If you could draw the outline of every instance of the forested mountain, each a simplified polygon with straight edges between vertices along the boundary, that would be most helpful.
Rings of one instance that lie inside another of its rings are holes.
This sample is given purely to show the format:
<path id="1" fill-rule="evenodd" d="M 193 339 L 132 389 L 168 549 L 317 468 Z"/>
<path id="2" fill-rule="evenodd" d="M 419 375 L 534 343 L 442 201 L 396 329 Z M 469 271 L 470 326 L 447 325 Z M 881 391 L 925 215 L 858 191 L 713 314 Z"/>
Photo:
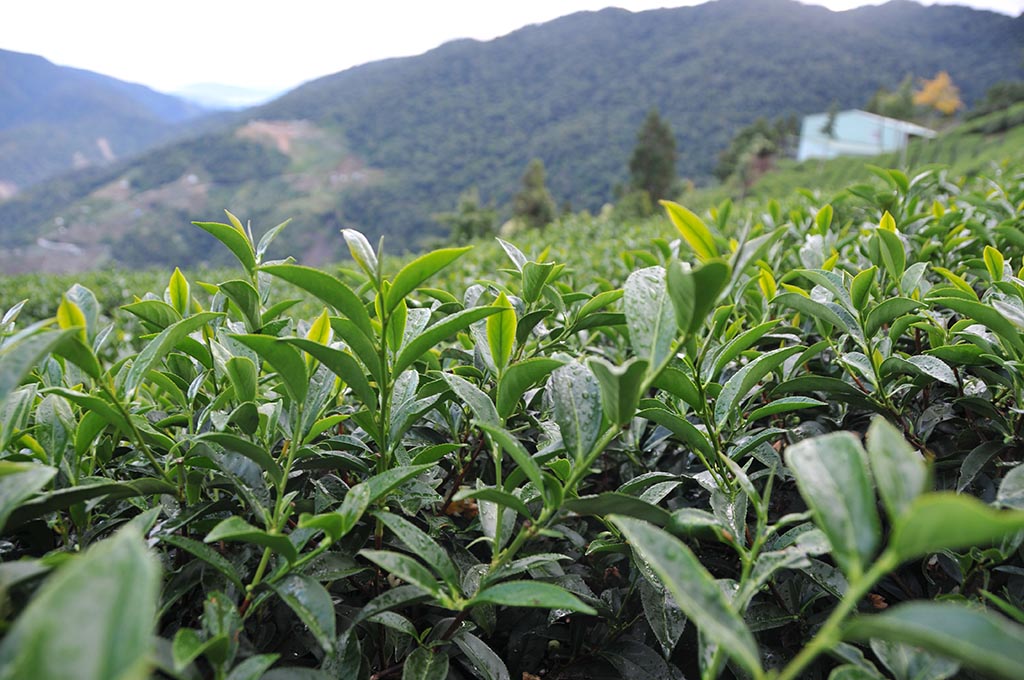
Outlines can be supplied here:
<path id="1" fill-rule="evenodd" d="M 0 49 L 0 198 L 16 189 L 77 168 L 104 163 L 133 154 L 172 138 L 184 122 L 206 113 L 201 107 L 179 98 L 159 93 L 141 85 L 129 83 L 88 71 L 55 65 L 42 57 Z"/>
<path id="2" fill-rule="evenodd" d="M 484 200 L 506 204 L 531 157 L 543 159 L 555 200 L 594 210 L 611 198 L 614 185 L 625 180 L 635 133 L 647 111 L 656 105 L 676 133 L 680 175 L 702 183 L 735 130 L 759 117 L 824 111 L 835 100 L 841 108 L 863 106 L 879 86 L 894 88 L 907 74 L 928 78 L 946 69 L 969 104 L 996 81 L 1021 77 L 1024 19 L 950 6 L 923 6 L 904 0 L 838 13 L 788 0 L 719 0 L 699 6 L 634 13 L 615 9 L 577 14 L 520 30 L 490 42 L 455 41 L 420 56 L 372 63 L 314 81 L 267 105 L 244 113 L 245 121 L 230 130 L 147 154 L 114 173 L 67 181 L 56 191 L 41 191 L 0 205 L 0 238 L 21 244 L 34 241 L 41 225 L 62 221 L 65 240 L 100 243 L 123 262 L 184 261 L 209 255 L 194 249 L 198 236 L 188 219 L 216 219 L 222 207 L 252 219 L 257 231 L 294 216 L 288 251 L 321 260 L 339 255 L 337 228 L 352 225 L 372 235 L 388 234 L 395 246 L 410 246 L 438 230 L 430 215 L 451 208 L 462 190 L 477 185 Z"/>

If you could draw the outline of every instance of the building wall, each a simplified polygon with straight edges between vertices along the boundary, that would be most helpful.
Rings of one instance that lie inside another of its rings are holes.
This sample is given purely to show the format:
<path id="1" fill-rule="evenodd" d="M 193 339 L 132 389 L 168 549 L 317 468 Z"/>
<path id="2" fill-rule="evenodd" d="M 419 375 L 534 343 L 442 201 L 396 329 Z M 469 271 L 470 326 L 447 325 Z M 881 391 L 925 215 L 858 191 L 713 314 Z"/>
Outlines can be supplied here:
<path id="1" fill-rule="evenodd" d="M 828 113 L 815 114 L 805 117 L 802 124 L 800 142 L 797 157 L 799 161 L 814 158 L 831 158 L 848 155 L 876 155 L 900 150 L 905 147 L 910 136 L 934 136 L 935 132 L 923 127 L 857 110 L 839 112 L 836 116 L 833 138 L 821 132 L 828 119 Z"/>

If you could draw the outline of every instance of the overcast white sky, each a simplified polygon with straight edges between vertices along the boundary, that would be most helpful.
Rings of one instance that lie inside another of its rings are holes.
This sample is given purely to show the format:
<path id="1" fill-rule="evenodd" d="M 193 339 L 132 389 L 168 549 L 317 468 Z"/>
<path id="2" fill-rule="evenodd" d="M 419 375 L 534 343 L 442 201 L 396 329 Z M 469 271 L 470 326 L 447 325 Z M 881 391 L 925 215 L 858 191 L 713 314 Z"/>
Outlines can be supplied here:
<path id="1" fill-rule="evenodd" d="M 662 7 L 700 4 L 703 0 L 359 0 L 292 0 L 272 3 L 258 0 L 8 0 L 0 13 L 0 48 L 42 55 L 58 64 L 83 68 L 169 92 L 190 84 L 211 82 L 264 89 L 284 90 L 310 79 L 381 58 L 419 54 L 455 38 L 491 39 L 532 23 L 544 22 L 576 11 L 615 6 L 637 11 Z M 1024 12 L 1024 0 L 917 0 L 925 3 L 962 4 L 1016 16 Z M 865 4 L 881 4 L 882 0 L 802 0 L 838 11 Z"/>

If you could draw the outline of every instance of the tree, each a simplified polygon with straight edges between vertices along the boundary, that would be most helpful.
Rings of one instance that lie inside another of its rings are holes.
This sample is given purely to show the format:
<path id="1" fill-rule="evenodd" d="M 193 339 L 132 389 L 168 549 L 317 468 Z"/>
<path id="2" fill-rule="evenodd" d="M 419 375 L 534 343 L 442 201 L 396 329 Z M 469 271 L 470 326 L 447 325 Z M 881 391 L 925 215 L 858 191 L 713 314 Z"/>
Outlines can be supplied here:
<path id="1" fill-rule="evenodd" d="M 497 213 L 492 205 L 481 206 L 478 188 L 474 187 L 465 191 L 460 195 L 456 209 L 452 212 L 441 213 L 434 215 L 434 220 L 449 228 L 450 239 L 457 243 L 463 243 L 475 239 L 493 235 L 496 230 Z"/>
<path id="2" fill-rule="evenodd" d="M 652 108 L 647 115 L 637 135 L 637 141 L 629 165 L 632 186 L 636 190 L 647 192 L 651 201 L 671 197 L 672 188 L 676 181 L 676 147 L 675 138 L 669 124 L 661 118 L 656 108 Z"/>
<path id="3" fill-rule="evenodd" d="M 890 91 L 883 87 L 878 89 L 866 106 L 866 111 L 888 117 L 903 120 L 910 120 L 914 118 L 913 78 L 909 73 L 901 82 L 896 91 Z"/>
<path id="4" fill-rule="evenodd" d="M 545 226 L 554 220 L 556 213 L 556 205 L 545 184 L 545 170 L 543 161 L 535 157 L 529 164 L 522 180 L 522 188 L 513 199 L 513 213 L 515 217 L 523 221 L 528 227 L 537 228 Z"/>
<path id="5" fill-rule="evenodd" d="M 950 76 L 946 71 L 940 71 L 934 79 L 922 81 L 921 89 L 914 94 L 913 100 L 914 104 L 928 107 L 934 109 L 946 117 L 951 116 L 964 105 L 959 96 L 959 89 L 954 85 Z"/>

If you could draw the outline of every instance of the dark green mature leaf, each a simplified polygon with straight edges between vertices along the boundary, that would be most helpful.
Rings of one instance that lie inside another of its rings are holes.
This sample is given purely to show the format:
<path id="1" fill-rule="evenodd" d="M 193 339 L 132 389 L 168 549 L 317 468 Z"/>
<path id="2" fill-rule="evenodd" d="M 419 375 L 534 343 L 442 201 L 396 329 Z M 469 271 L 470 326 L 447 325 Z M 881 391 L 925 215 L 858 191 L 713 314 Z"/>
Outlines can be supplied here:
<path id="1" fill-rule="evenodd" d="M 891 519 L 894 520 L 902 515 L 919 495 L 927 491 L 928 479 L 928 471 L 922 456 L 905 441 L 899 431 L 882 417 L 875 417 L 867 434 L 867 454 L 879 493 Z"/>
<path id="2" fill-rule="evenodd" d="M 671 594 L 662 587 L 658 587 L 652 584 L 646 579 L 640 579 L 640 586 L 641 601 L 646 619 L 661 647 L 663 654 L 667 657 L 671 654 L 683 632 L 687 621 L 686 617 L 672 598 Z"/>
<path id="3" fill-rule="evenodd" d="M 316 515 L 303 514 L 299 521 L 299 528 L 313 528 L 323 530 L 333 541 L 337 541 L 351 531 L 370 505 L 370 488 L 363 482 L 352 487 L 347 492 L 340 508 L 334 512 Z"/>
<path id="4" fill-rule="evenodd" d="M 499 378 L 497 383 L 496 404 L 498 415 L 504 419 L 509 417 L 515 410 L 520 398 L 530 387 L 543 381 L 551 372 L 564 364 L 561 360 L 545 357 L 536 357 L 513 364 L 506 369 Z"/>
<path id="5" fill-rule="evenodd" d="M 479 638 L 465 631 L 461 631 L 453 637 L 453 641 L 466 656 L 475 672 L 486 680 L 510 680 L 510 675 L 504 662 L 488 645 Z"/>
<path id="6" fill-rule="evenodd" d="M 297 557 L 297 551 L 294 545 L 285 535 L 272 533 L 259 529 L 237 516 L 232 516 L 221 521 L 210 531 L 204 539 L 204 543 L 213 543 L 219 541 L 238 541 L 256 544 L 270 549 L 283 556 L 290 562 L 294 562 Z"/>
<path id="7" fill-rule="evenodd" d="M 816 319 L 847 333 L 859 338 L 861 331 L 852 323 L 853 319 L 841 316 L 837 305 L 830 306 L 797 293 L 787 292 L 776 296 L 772 301 L 777 304 L 792 309 L 805 315 Z"/>
<path id="8" fill-rule="evenodd" d="M 159 564 L 136 531 L 126 529 L 94 546 L 62 567 L 46 581 L 0 643 L 0 679 L 11 680 L 34 678 L 74 678 L 84 680 L 141 680 L 149 676 L 153 632 L 156 621 L 160 576 Z"/>
<path id="9" fill-rule="evenodd" d="M 283 478 L 283 470 L 278 462 L 274 458 L 271 453 L 261 446 L 233 434 L 222 432 L 208 432 L 198 436 L 195 441 L 207 441 L 212 442 L 228 450 L 239 454 L 253 461 L 265 471 L 275 483 L 280 483 Z"/>
<path id="10" fill-rule="evenodd" d="M 369 315 L 363 302 L 349 287 L 337 278 L 317 269 L 291 264 L 262 265 L 261 270 L 286 281 L 310 293 L 336 310 L 354 323 L 367 339 L 373 338 L 374 334 Z"/>
<path id="11" fill-rule="evenodd" d="M 442 650 L 422 648 L 413 651 L 406 659 L 403 665 L 402 680 L 444 680 L 448 677 L 449 663 L 449 656 Z"/>
<path id="12" fill-rule="evenodd" d="M 310 577 L 298 574 L 289 574 L 281 582 L 267 584 L 290 607 L 308 628 L 324 651 L 330 654 L 333 650 L 336 633 L 335 612 L 331 596 L 322 585 Z"/>
<path id="13" fill-rule="evenodd" d="M 58 343 L 79 333 L 79 329 L 71 328 L 65 330 L 51 331 L 35 334 L 30 334 L 4 347 L 0 353 L 0 406 L 2 406 L 9 394 L 18 386 L 28 373 L 46 357 Z"/>
<path id="14" fill-rule="evenodd" d="M 533 483 L 538 491 L 544 488 L 542 471 L 529 453 L 513 435 L 502 427 L 485 423 L 476 423 L 492 441 L 500 446 L 504 451 L 510 455 L 526 477 Z"/>
<path id="15" fill-rule="evenodd" d="M 377 404 L 377 395 L 367 379 L 365 371 L 349 353 L 342 350 L 336 349 L 302 338 L 287 338 L 286 341 L 302 349 L 319 361 L 352 388 L 353 392 L 358 396 L 364 406 L 372 410 L 376 410 Z"/>
<path id="16" fill-rule="evenodd" d="M 309 388 L 309 380 L 305 363 L 297 350 L 285 341 L 274 337 L 262 335 L 248 335 L 234 334 L 230 336 L 255 352 L 275 370 L 289 395 L 295 401 L 299 403 L 303 402 Z"/>
<path id="17" fill-rule="evenodd" d="M 442 377 L 461 401 L 468 405 L 474 416 L 480 423 L 492 426 L 500 426 L 501 420 L 490 397 L 474 385 L 463 378 L 450 373 L 443 373 Z"/>
<path id="18" fill-rule="evenodd" d="M 953 660 L 929 654 L 914 646 L 877 639 L 870 640 L 871 650 L 887 669 L 895 676 L 896 680 L 945 680 L 956 675 L 960 668 L 960 664 Z"/>
<path id="19" fill-rule="evenodd" d="M 602 412 L 600 385 L 590 370 L 581 364 L 573 362 L 560 367 L 552 373 L 548 383 L 548 388 L 553 404 L 553 416 L 561 434 L 567 451 L 578 460 L 587 454 L 596 441 L 600 431 Z"/>
<path id="20" fill-rule="evenodd" d="M 418 527 L 407 520 L 391 513 L 382 511 L 373 513 L 387 528 L 393 532 L 412 553 L 424 558 L 425 562 L 448 584 L 451 590 L 457 592 L 459 588 L 459 572 L 446 551 L 435 541 Z"/>
<path id="21" fill-rule="evenodd" d="M 441 586 L 432 574 L 416 560 L 403 554 L 390 551 L 365 549 L 358 551 L 360 555 L 406 582 L 418 588 L 436 598 L 440 598 L 442 594 Z"/>
<path id="22" fill-rule="evenodd" d="M 87 482 L 76 486 L 43 493 L 28 502 L 23 503 L 10 513 L 6 527 L 8 531 L 12 530 L 35 518 L 41 517 L 51 512 L 68 508 L 80 502 L 103 497 L 109 500 L 160 494 L 174 494 L 178 491 L 175 486 L 162 479 L 148 478 L 140 478 L 123 482 Z"/>
<path id="23" fill-rule="evenodd" d="M 890 324 L 893 320 L 910 313 L 925 305 L 920 302 L 909 298 L 899 297 L 893 297 L 883 301 L 868 312 L 865 323 L 865 335 L 870 338 L 874 336 L 884 325 Z"/>
<path id="24" fill-rule="evenodd" d="M 234 280 L 224 282 L 219 285 L 220 291 L 242 312 L 247 330 L 251 332 L 256 332 L 262 327 L 262 320 L 260 312 L 260 301 L 259 294 L 250 282 L 243 280 Z"/>
<path id="25" fill-rule="evenodd" d="M 608 519 L 622 530 L 638 558 L 646 563 L 672 595 L 682 611 L 696 624 L 703 634 L 716 641 L 740 666 L 758 677 L 762 674 L 758 649 L 752 633 L 726 599 L 714 579 L 688 547 L 665 531 L 643 521 L 626 517 L 612 516 Z"/>
<path id="26" fill-rule="evenodd" d="M 675 313 L 666 285 L 666 271 L 661 267 L 650 267 L 645 269 L 634 271 L 628 277 L 624 287 L 624 307 L 631 344 L 636 355 L 647 362 L 651 370 L 659 368 L 670 355 L 677 332 Z"/>
<path id="27" fill-rule="evenodd" d="M 244 231 L 232 225 L 209 222 L 193 222 L 193 224 L 215 237 L 233 253 L 248 273 L 254 274 L 257 266 L 255 256 L 252 245 Z"/>
<path id="28" fill-rule="evenodd" d="M 398 375 L 403 371 L 411 366 L 424 354 L 440 342 L 478 321 L 501 311 L 500 307 L 473 307 L 449 316 L 429 326 L 420 334 L 409 342 L 403 347 L 395 361 L 392 374 Z"/>
<path id="29" fill-rule="evenodd" d="M 399 466 L 373 476 L 363 482 L 369 491 L 369 504 L 375 502 L 403 483 L 429 469 L 433 468 L 434 464 L 421 464 L 423 465 Z"/>
<path id="30" fill-rule="evenodd" d="M 654 386 L 682 400 L 691 407 L 696 409 L 703 408 L 704 403 L 700 396 L 699 391 L 692 377 L 680 369 L 668 365 L 655 379 Z"/>
<path id="31" fill-rule="evenodd" d="M 966 299 L 951 297 L 938 297 L 930 299 L 931 304 L 947 307 L 964 316 L 987 327 L 1006 342 L 1018 352 L 1024 352 L 1024 341 L 1016 327 L 994 308 L 990 305 Z"/>
<path id="32" fill-rule="evenodd" d="M 1010 680 L 1018 680 L 1024 663 L 1024 627 L 998 615 L 952 603 L 912 602 L 893 607 L 878 615 L 858 617 L 846 626 L 843 637 L 853 640 L 865 640 L 873 638 L 914 645 L 934 654 L 955 659 L 965 666 L 994 677 Z"/>
<path id="33" fill-rule="evenodd" d="M 1006 474 L 999 486 L 996 502 L 1001 506 L 1020 510 L 1024 510 L 1024 464 L 1018 464 Z"/>
<path id="34" fill-rule="evenodd" d="M 722 427 L 737 411 L 739 405 L 760 380 L 781 366 L 785 360 L 803 350 L 803 346 L 792 346 L 771 351 L 759 356 L 735 373 L 725 384 L 715 403 L 714 415 L 717 426 Z"/>
<path id="35" fill-rule="evenodd" d="M 670 430 L 674 436 L 687 445 L 694 451 L 704 456 L 705 460 L 709 460 L 715 458 L 715 452 L 712 444 L 706 434 L 688 421 L 665 409 L 659 408 L 651 408 L 637 412 L 638 416 L 652 421 Z"/>
<path id="36" fill-rule="evenodd" d="M 134 358 L 123 383 L 123 388 L 126 394 L 132 395 L 146 378 L 150 370 L 180 343 L 192 333 L 211 321 L 222 317 L 223 313 L 202 312 L 177 322 L 166 328 L 148 343 L 144 349 Z"/>
<path id="37" fill-rule="evenodd" d="M 0 461 L 0 531 L 4 528 L 10 514 L 25 501 L 33 496 L 49 482 L 58 472 L 56 468 L 33 463 L 23 463 L 7 461 Z"/>
<path id="38" fill-rule="evenodd" d="M 503 583 L 483 589 L 472 600 L 472 604 L 483 603 L 520 607 L 529 607 L 566 610 L 595 615 L 597 611 L 560 586 L 538 581 L 508 581 Z"/>
<path id="39" fill-rule="evenodd" d="M 395 277 L 386 297 L 385 313 L 390 314 L 404 298 L 428 278 L 445 267 L 465 253 L 472 249 L 471 245 L 466 247 L 440 249 L 422 255 L 403 267 Z"/>
<path id="40" fill-rule="evenodd" d="M 895 520 L 889 548 L 903 561 L 941 550 L 956 550 L 972 546 L 991 544 L 1024 529 L 1024 511 L 999 511 L 972 497 L 943 492 L 926 494 L 917 497 Z"/>
<path id="41" fill-rule="evenodd" d="M 839 432 L 802 441 L 789 447 L 785 454 L 787 463 L 795 476 L 801 494 L 814 513 L 816 522 L 829 539 L 834 557 L 849 578 L 859 576 L 879 545 L 881 532 L 865 450 L 851 433 Z"/>
<path id="42" fill-rule="evenodd" d="M 608 421 L 618 425 L 624 425 L 630 422 L 634 416 L 644 385 L 648 365 L 646 361 L 633 357 L 621 366 L 615 366 L 598 357 L 591 357 L 587 363 L 600 384 L 604 411 Z"/>
<path id="43" fill-rule="evenodd" d="M 583 515 L 605 516 L 614 514 L 642 519 L 658 526 L 665 526 L 671 519 L 670 513 L 662 508 L 633 496 L 617 492 L 607 492 L 600 494 L 580 497 L 564 501 L 562 505 L 563 509 Z"/>
<path id="44" fill-rule="evenodd" d="M 213 567 L 227 578 L 239 589 L 244 589 L 244 585 L 237 570 L 231 562 L 214 549 L 207 545 L 186 537 L 175 534 L 165 534 L 158 536 L 162 542 L 188 552 Z"/>

